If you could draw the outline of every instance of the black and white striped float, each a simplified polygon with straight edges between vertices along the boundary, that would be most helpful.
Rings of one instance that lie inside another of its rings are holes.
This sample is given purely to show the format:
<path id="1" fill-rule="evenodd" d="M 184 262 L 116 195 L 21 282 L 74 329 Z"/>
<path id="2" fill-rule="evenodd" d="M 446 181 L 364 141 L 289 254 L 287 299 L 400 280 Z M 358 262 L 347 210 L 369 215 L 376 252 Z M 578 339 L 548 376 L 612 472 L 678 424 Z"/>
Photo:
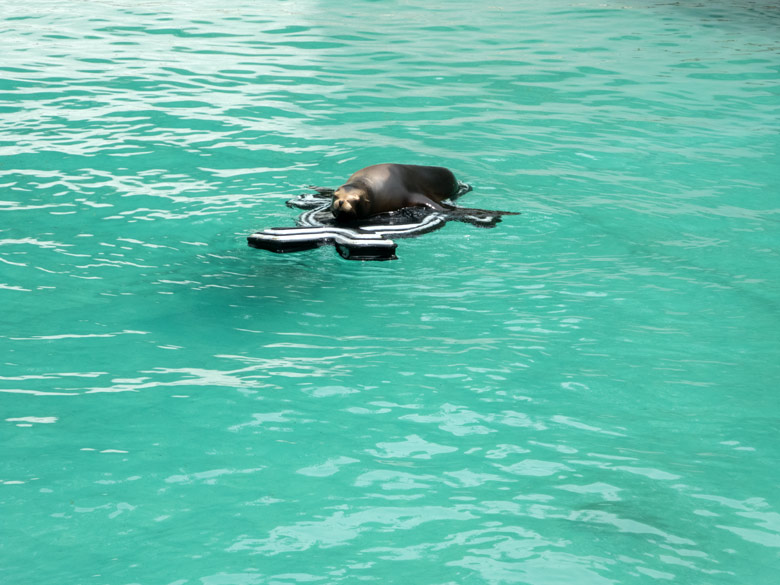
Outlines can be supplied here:
<path id="1" fill-rule="evenodd" d="M 512 212 L 491 211 L 447 206 L 444 212 L 422 207 L 411 207 L 388 213 L 380 214 L 349 225 L 337 224 L 330 210 L 333 189 L 312 187 L 317 193 L 301 195 L 287 202 L 288 206 L 305 210 L 298 218 L 296 227 L 268 228 L 248 236 L 248 246 L 277 253 L 297 252 L 332 244 L 343 258 L 354 260 L 390 260 L 398 258 L 395 254 L 397 245 L 391 238 L 401 238 L 412 237 L 438 229 L 451 220 L 469 223 L 479 227 L 493 227 L 501 220 L 501 216 Z M 468 185 L 463 184 L 459 196 L 471 189 Z"/>

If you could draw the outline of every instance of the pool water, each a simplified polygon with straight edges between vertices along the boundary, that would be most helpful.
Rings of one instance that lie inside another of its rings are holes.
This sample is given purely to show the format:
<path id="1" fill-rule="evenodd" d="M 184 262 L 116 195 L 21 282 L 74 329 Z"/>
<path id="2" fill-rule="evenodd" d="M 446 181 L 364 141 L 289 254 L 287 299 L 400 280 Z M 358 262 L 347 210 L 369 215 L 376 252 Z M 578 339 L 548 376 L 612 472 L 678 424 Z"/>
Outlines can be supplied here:
<path id="1" fill-rule="evenodd" d="M 0 582 L 12 585 L 84 584 L 257 585 L 357 583 L 591 585 L 654 583 L 761 585 L 775 583 L 780 565 L 780 405 L 776 394 L 780 371 L 780 164 L 780 10 L 764 2 L 495 1 L 482 5 L 464 1 L 109 1 L 79 4 L 31 0 L 4 4 L 0 36 Z M 311 184 L 335 187 L 362 166 L 382 162 L 443 165 L 474 186 L 461 205 L 521 212 L 489 230 L 454 221 L 434 233 L 398 241 L 398 261 L 356 262 L 341 259 L 331 246 L 283 256 L 247 247 L 245 237 L 256 230 L 294 225 L 298 213 L 284 204 Z"/>

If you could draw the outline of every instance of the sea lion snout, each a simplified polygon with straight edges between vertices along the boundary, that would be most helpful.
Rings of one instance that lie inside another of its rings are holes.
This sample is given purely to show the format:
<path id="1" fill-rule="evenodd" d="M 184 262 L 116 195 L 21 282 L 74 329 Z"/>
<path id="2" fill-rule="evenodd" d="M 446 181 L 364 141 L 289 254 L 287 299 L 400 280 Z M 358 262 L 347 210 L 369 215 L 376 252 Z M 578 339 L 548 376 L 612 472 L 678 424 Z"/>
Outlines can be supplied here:
<path id="1" fill-rule="evenodd" d="M 331 208 L 334 212 L 338 211 L 347 212 L 353 211 L 353 206 L 351 202 L 347 200 L 343 199 L 337 199 L 333 201 Z"/>
<path id="2" fill-rule="evenodd" d="M 355 217 L 356 211 L 353 202 L 343 198 L 334 198 L 331 207 L 332 214 L 337 218 Z"/>
<path id="3" fill-rule="evenodd" d="M 359 216 L 360 198 L 365 195 L 361 190 L 346 188 L 342 186 L 335 191 L 333 196 L 333 200 L 330 208 L 331 212 L 337 220 L 346 220 L 355 219 Z"/>

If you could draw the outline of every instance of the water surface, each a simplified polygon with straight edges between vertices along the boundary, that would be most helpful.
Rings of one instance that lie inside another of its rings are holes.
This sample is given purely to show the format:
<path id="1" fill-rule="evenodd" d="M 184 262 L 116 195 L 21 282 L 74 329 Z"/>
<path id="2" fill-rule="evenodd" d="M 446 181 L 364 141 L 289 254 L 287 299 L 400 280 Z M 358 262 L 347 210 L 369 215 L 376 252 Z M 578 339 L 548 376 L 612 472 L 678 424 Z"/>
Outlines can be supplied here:
<path id="1" fill-rule="evenodd" d="M 780 546 L 778 352 L 780 255 L 778 251 L 779 11 L 761 2 L 494 2 L 478 7 L 472 2 L 123 2 L 67 4 L 33 0 L 5 5 L 0 33 L 0 445 L 0 580 L 5 583 L 269 585 L 303 583 L 533 584 L 770 584 L 776 579 Z M 520 211 L 491 231 L 456 222 L 421 238 L 399 241 L 397 262 L 345 262 L 331 248 L 279 256 L 246 247 L 246 234 L 265 227 L 294 225 L 296 212 L 283 204 L 309 184 L 336 186 L 357 169 L 380 161 L 445 165 L 474 186 L 463 205 Z"/>

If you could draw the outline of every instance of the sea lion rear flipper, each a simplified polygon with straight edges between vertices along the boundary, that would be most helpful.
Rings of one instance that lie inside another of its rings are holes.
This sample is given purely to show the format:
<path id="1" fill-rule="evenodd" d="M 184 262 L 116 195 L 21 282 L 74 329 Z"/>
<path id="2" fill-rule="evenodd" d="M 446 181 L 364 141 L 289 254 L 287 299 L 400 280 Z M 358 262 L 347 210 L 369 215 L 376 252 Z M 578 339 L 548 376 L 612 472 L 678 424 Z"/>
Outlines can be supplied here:
<path id="1" fill-rule="evenodd" d="M 463 195 L 473 190 L 470 184 L 457 180 L 457 188 L 454 194 L 448 198 L 451 201 L 455 201 Z"/>
<path id="2" fill-rule="evenodd" d="M 493 227 L 501 221 L 503 215 L 520 215 L 520 212 L 511 212 L 492 210 L 487 210 L 472 208 L 453 207 L 448 210 L 447 218 L 453 220 L 471 224 L 478 227 Z"/>

